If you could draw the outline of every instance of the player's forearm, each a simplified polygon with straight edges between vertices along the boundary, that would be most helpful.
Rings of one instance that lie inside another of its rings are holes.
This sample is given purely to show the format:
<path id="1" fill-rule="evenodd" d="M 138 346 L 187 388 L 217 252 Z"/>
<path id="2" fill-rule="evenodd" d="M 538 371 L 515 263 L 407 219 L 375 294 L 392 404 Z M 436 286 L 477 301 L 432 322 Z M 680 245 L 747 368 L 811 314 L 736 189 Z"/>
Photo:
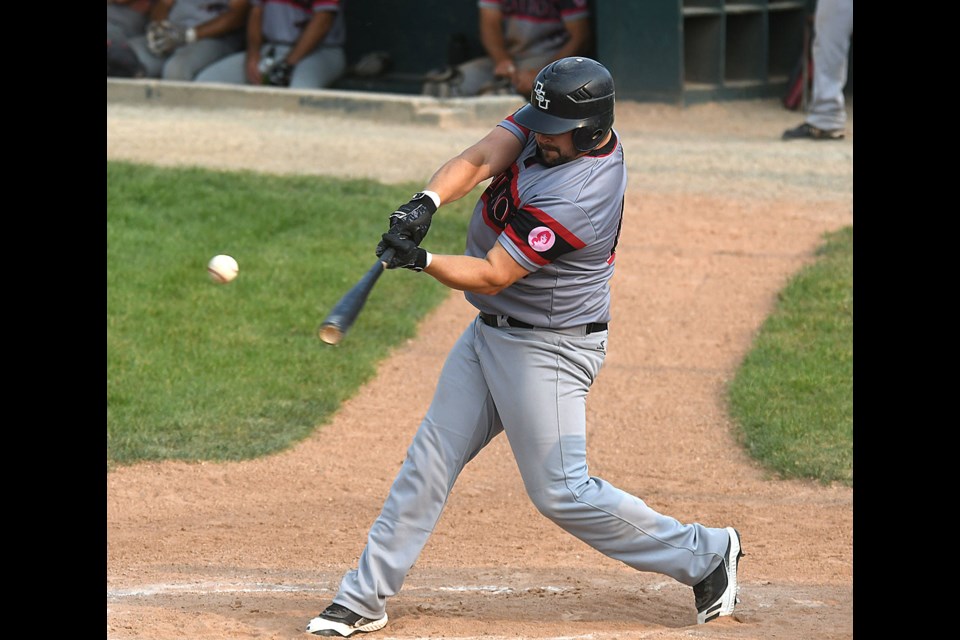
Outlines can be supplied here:
<path id="1" fill-rule="evenodd" d="M 262 27 L 262 6 L 258 5 L 251 8 L 247 23 L 246 35 L 247 39 L 246 45 L 248 56 L 253 55 L 259 60 L 260 50 L 263 42 Z"/>
<path id="2" fill-rule="evenodd" d="M 436 171 L 425 188 L 438 194 L 442 203 L 455 201 L 470 193 L 475 187 L 485 180 L 503 172 L 514 162 L 522 149 L 522 145 L 516 137 L 505 129 L 497 126 L 481 140 L 449 160 Z"/>
<path id="3" fill-rule="evenodd" d="M 195 27 L 197 37 L 202 38 L 219 37 L 240 29 L 245 29 L 248 10 L 247 6 L 243 3 L 239 2 L 230 2 L 230 8 L 216 17 Z"/>
<path id="4" fill-rule="evenodd" d="M 463 154 L 453 158 L 440 167 L 427 184 L 426 189 L 437 193 L 442 203 L 447 203 L 455 201 L 463 197 L 484 180 L 490 177 L 489 167 L 480 160 L 472 158 L 468 155 Z"/>
<path id="5" fill-rule="evenodd" d="M 433 255 L 429 266 L 424 269 L 424 273 L 428 274 L 446 286 L 453 289 L 488 295 L 494 295 L 510 285 L 512 281 L 499 274 L 488 260 L 464 255 Z"/>
<path id="6" fill-rule="evenodd" d="M 487 295 L 495 295 L 530 273 L 514 259 L 498 241 L 483 259 L 462 255 L 440 255 L 432 256 L 424 271 L 449 288 Z"/>
<path id="7" fill-rule="evenodd" d="M 502 16 L 501 12 L 489 9 L 481 9 L 479 18 L 480 24 L 479 32 L 481 43 L 487 53 L 492 59 L 495 65 L 511 58 L 506 48 L 503 33 L 502 20 Z"/>
<path id="8" fill-rule="evenodd" d="M 570 37 L 567 42 L 557 53 L 554 60 L 558 60 L 566 57 L 588 55 L 592 46 L 593 40 L 591 28 L 589 20 L 585 19 L 566 23 L 566 27 Z"/>
<path id="9" fill-rule="evenodd" d="M 298 63 L 318 46 L 323 40 L 329 31 L 333 24 L 335 16 L 333 12 L 326 11 L 315 14 L 304 30 L 300 37 L 287 56 L 286 60 L 289 64 L 294 65 Z"/>
<path id="10" fill-rule="evenodd" d="M 151 8 L 149 15 L 151 21 L 155 22 L 159 22 L 167 18 L 175 0 L 157 0 Z"/>

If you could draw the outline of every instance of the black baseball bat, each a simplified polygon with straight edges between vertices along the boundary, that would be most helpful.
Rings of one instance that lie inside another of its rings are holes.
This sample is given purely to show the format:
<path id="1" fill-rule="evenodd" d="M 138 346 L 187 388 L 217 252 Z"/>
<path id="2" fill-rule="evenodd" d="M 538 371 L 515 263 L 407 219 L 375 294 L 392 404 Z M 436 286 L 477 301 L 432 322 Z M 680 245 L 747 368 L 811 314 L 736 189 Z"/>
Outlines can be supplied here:
<path id="1" fill-rule="evenodd" d="M 379 258 L 349 291 L 345 293 L 333 308 L 318 329 L 318 338 L 326 344 L 337 345 L 354 323 L 374 286 L 394 255 L 395 250 L 391 247 L 386 249 Z"/>

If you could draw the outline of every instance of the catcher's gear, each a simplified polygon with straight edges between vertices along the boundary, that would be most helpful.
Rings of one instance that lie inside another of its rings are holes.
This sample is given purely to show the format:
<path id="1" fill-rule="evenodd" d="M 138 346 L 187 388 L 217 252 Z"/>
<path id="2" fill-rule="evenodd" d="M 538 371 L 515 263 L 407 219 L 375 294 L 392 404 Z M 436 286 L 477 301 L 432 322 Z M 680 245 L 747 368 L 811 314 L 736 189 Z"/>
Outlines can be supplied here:
<path id="1" fill-rule="evenodd" d="M 281 87 L 288 87 L 290 83 L 293 70 L 293 66 L 285 61 L 279 61 L 271 67 L 263 77 L 266 85 Z"/>
<path id="2" fill-rule="evenodd" d="M 545 134 L 557 134 L 572 131 L 573 144 L 580 152 L 595 149 L 602 141 L 613 126 L 615 96 L 614 81 L 608 70 L 601 63 L 588 58 L 576 56 L 564 58 L 549 64 L 541 70 L 534 81 L 529 102 L 514 114 L 515 121 L 532 131 Z"/>
<path id="3" fill-rule="evenodd" d="M 377 257 L 381 256 L 387 247 L 392 247 L 395 251 L 394 257 L 387 263 L 386 269 L 393 269 L 401 267 L 420 272 L 427 266 L 428 252 L 415 244 L 412 239 L 392 232 L 382 234 L 382 239 L 376 250 Z"/>
<path id="4" fill-rule="evenodd" d="M 196 32 L 194 28 L 189 28 L 171 23 L 167 20 L 150 22 L 146 31 L 148 49 L 156 56 L 165 56 L 180 46 L 196 41 Z"/>

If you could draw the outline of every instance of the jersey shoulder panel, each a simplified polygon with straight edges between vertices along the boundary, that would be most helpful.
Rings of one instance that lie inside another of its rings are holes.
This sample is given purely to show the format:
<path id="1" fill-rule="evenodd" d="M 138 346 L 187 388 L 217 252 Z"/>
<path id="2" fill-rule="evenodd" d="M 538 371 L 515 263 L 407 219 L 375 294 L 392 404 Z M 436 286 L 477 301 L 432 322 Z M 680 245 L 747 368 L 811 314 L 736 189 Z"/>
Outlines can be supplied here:
<path id="1" fill-rule="evenodd" d="M 531 137 L 531 131 L 525 127 L 516 122 L 514 118 L 514 114 L 511 114 L 497 125 L 511 132 L 523 145 L 527 144 Z"/>

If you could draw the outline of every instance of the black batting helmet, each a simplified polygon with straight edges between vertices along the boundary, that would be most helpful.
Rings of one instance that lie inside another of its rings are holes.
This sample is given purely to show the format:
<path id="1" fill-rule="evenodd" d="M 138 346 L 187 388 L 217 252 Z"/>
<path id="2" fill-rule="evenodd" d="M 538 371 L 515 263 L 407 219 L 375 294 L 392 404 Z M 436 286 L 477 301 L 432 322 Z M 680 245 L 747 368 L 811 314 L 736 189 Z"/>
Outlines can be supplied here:
<path id="1" fill-rule="evenodd" d="M 539 73 L 534 82 L 529 102 L 514 114 L 515 121 L 533 131 L 546 134 L 556 134 L 573 131 L 573 142 L 578 151 L 589 151 L 599 145 L 613 125 L 615 94 L 613 78 L 607 69 L 600 63 L 589 58 L 575 56 L 561 59 L 547 65 Z"/>

